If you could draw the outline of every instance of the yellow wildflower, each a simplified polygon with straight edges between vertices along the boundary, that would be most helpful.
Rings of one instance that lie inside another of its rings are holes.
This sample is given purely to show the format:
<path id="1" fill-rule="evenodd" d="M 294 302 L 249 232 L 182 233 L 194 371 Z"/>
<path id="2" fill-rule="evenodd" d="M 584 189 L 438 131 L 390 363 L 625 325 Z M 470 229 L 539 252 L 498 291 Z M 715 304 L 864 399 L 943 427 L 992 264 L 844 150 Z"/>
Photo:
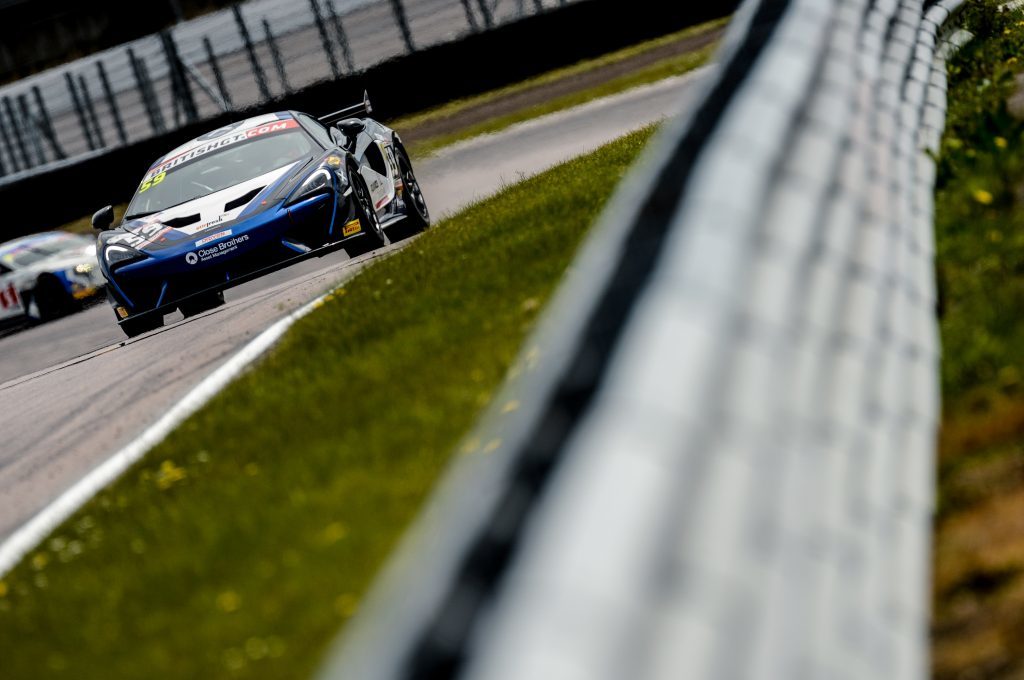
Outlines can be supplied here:
<path id="1" fill-rule="evenodd" d="M 240 607 L 241 599 L 239 595 L 234 590 L 228 590 L 219 594 L 216 598 L 216 607 L 222 611 L 229 613 L 236 611 Z"/>
<path id="2" fill-rule="evenodd" d="M 1008 143 L 1006 139 L 1002 137 L 996 137 L 994 142 L 997 147 L 1001 149 L 1007 149 Z"/>
<path id="3" fill-rule="evenodd" d="M 162 490 L 168 489 L 169 487 L 185 478 L 187 474 L 184 468 L 176 466 L 174 462 L 170 460 L 166 460 L 161 463 L 156 475 L 156 484 Z"/>
<path id="4" fill-rule="evenodd" d="M 983 189 L 978 189 L 973 192 L 973 196 L 974 200 L 983 205 L 989 205 L 993 202 L 994 198 L 990 192 Z"/>

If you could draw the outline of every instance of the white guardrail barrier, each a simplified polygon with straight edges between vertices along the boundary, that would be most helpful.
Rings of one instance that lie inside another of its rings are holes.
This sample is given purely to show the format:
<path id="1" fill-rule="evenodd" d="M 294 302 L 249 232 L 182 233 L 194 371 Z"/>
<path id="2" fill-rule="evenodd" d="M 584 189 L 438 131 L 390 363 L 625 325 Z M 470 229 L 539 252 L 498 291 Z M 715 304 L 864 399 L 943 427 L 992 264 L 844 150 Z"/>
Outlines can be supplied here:
<path id="1" fill-rule="evenodd" d="M 945 120 L 945 69 L 941 30 L 960 0 L 748 0 L 736 17 L 722 49 L 717 75 L 696 112 L 667 124 L 593 233 L 497 404 L 476 433 L 322 672 L 322 679 L 463 678 L 477 680 L 923 679 L 928 675 L 927 625 L 935 434 L 939 409 L 933 199 L 935 168 L 925 150 L 937 148 Z"/>

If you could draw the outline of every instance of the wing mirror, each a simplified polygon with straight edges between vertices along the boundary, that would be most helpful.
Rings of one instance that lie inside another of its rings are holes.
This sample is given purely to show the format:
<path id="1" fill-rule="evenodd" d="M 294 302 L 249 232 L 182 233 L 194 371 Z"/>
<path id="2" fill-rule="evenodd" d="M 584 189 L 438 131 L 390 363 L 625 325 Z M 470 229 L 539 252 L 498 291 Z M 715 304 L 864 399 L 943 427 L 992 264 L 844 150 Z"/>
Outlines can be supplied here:
<path id="1" fill-rule="evenodd" d="M 349 139 L 353 139 L 367 127 L 363 121 L 355 118 L 351 118 L 340 121 L 337 126 L 345 137 Z"/>
<path id="2" fill-rule="evenodd" d="M 109 230 L 114 220 L 114 212 L 112 206 L 108 205 L 94 213 L 91 222 L 94 229 L 101 231 Z"/>

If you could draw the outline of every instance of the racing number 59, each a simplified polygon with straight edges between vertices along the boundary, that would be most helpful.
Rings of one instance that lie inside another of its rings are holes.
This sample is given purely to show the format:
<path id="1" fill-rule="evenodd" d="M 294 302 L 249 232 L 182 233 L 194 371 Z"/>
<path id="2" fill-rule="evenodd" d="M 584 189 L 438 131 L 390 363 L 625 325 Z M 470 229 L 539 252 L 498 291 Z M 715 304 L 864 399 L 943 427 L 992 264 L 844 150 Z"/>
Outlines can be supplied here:
<path id="1" fill-rule="evenodd" d="M 150 179 L 145 180 L 141 185 L 139 189 L 139 193 L 143 193 L 152 187 L 160 183 L 164 180 L 166 175 L 166 170 L 156 175 Z"/>

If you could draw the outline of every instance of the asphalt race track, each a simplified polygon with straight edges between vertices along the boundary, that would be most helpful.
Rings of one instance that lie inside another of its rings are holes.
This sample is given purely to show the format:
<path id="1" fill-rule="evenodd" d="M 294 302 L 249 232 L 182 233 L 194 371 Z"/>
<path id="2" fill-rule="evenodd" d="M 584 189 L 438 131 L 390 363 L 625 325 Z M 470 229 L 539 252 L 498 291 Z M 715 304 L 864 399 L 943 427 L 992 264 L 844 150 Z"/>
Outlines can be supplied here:
<path id="1" fill-rule="evenodd" d="M 364 263 L 398 246 L 391 246 L 351 262 L 342 252 L 305 262 L 226 292 L 227 305 L 184 322 L 179 316 L 169 317 L 165 328 L 127 342 L 105 303 L 78 314 L 0 339 L 0 541 L 77 480 L 144 430 L 188 391 L 270 324 L 339 282 L 354 275 Z M 671 79 L 459 144 L 417 164 L 417 172 L 435 220 L 501 188 L 674 112 L 695 101 L 705 70 L 685 77 Z"/>

